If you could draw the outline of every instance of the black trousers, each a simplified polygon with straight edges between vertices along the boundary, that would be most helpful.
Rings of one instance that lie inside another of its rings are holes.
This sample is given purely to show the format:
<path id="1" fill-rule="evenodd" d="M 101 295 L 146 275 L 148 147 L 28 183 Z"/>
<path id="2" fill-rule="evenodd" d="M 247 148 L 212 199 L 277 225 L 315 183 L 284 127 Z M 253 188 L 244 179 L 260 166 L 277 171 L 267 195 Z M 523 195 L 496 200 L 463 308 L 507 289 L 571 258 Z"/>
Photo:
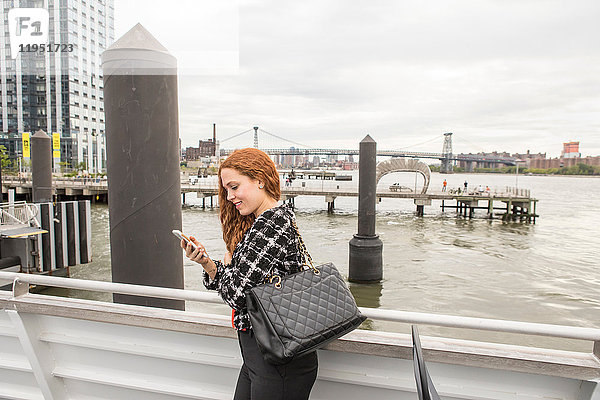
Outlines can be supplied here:
<path id="1" fill-rule="evenodd" d="M 251 331 L 238 331 L 238 338 L 243 360 L 243 364 L 240 371 L 234 396 L 234 400 L 307 400 L 317 375 L 318 361 L 316 351 L 305 356 L 296 359 L 285 365 L 274 365 L 266 362 L 257 346 L 254 336 Z"/>

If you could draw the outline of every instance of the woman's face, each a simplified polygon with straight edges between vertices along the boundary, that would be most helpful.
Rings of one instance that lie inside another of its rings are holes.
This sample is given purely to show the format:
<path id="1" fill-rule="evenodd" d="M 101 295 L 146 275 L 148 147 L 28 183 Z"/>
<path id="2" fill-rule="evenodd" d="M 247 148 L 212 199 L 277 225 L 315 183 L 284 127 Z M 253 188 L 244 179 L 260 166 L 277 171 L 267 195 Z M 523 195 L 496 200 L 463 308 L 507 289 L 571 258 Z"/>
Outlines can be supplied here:
<path id="1" fill-rule="evenodd" d="M 270 199 L 267 192 L 264 188 L 259 187 L 265 185 L 258 180 L 249 177 L 238 172 L 237 170 L 229 168 L 222 168 L 220 176 L 222 185 L 227 192 L 227 200 L 232 202 L 241 215 L 248 215 L 253 213 L 256 216 L 260 215 L 265 209 Z"/>

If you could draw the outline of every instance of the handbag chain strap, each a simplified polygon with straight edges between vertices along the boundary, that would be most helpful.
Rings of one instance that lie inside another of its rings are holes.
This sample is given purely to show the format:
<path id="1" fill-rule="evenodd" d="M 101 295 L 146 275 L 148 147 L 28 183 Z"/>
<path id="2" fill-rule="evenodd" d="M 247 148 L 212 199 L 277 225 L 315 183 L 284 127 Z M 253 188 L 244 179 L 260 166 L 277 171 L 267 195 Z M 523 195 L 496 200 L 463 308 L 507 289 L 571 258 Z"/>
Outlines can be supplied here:
<path id="1" fill-rule="evenodd" d="M 315 275 L 320 275 L 321 271 L 318 270 L 313 263 L 312 258 L 305 245 L 297 225 L 296 224 L 296 219 L 292 220 L 292 225 L 298 236 L 298 249 L 302 254 L 302 258 L 303 266 L 305 265 L 312 270 Z M 281 276 L 273 274 L 273 272 L 271 269 L 271 276 L 265 278 L 265 281 L 271 283 L 275 282 L 275 287 L 279 289 L 281 286 Z M 310 264 L 310 266 L 306 261 L 307 259 Z"/>
<path id="2" fill-rule="evenodd" d="M 294 228 L 297 234 L 299 241 L 299 249 L 303 256 L 303 261 L 306 266 L 313 270 L 313 272 L 317 275 L 321 274 L 320 273 L 320 272 L 314 265 L 312 258 L 309 253 L 301 235 L 297 226 L 295 219 L 291 221 Z M 310 264 L 310 266 L 306 261 L 307 259 Z"/>
<path id="3" fill-rule="evenodd" d="M 301 235 L 298 228 L 295 220 L 292 220 L 292 225 L 294 229 L 297 234 L 299 241 L 298 249 L 302 255 L 303 261 L 303 266 L 306 266 L 311 269 L 315 275 L 320 275 L 320 270 L 315 267 L 311 257 L 308 251 Z M 275 287 L 280 289 L 282 280 L 280 276 L 272 273 L 271 270 L 271 275 L 264 280 L 272 284 L 275 279 Z M 307 263 L 307 259 L 310 264 Z"/>

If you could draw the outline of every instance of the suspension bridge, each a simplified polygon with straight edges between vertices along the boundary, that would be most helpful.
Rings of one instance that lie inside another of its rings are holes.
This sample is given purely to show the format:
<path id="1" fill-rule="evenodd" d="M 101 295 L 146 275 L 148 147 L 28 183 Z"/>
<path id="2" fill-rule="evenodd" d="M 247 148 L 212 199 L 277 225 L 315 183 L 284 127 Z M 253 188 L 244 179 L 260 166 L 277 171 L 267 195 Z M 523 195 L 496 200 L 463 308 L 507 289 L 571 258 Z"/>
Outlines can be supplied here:
<path id="1" fill-rule="evenodd" d="M 340 155 L 355 156 L 359 155 L 359 149 L 323 148 L 316 148 L 290 140 L 280 136 L 268 132 L 258 127 L 252 128 L 221 140 L 221 146 L 231 140 L 253 132 L 253 146 L 262 150 L 271 155 L 316 156 Z M 441 172 L 452 172 L 454 161 L 463 161 L 470 165 L 477 163 L 500 164 L 514 166 L 518 161 L 515 157 L 509 157 L 495 156 L 476 154 L 457 154 L 453 153 L 452 138 L 453 133 L 444 133 L 444 139 L 442 152 L 425 152 L 402 150 L 377 150 L 377 156 L 412 158 L 437 159 L 441 161 Z M 273 138 L 291 145 L 289 147 L 259 146 L 259 133 L 264 137 Z M 220 148 L 220 155 L 224 156 L 228 155 L 236 149 L 230 148 Z M 433 139 L 439 140 L 439 135 Z M 420 145 L 433 140 L 428 140 Z"/>

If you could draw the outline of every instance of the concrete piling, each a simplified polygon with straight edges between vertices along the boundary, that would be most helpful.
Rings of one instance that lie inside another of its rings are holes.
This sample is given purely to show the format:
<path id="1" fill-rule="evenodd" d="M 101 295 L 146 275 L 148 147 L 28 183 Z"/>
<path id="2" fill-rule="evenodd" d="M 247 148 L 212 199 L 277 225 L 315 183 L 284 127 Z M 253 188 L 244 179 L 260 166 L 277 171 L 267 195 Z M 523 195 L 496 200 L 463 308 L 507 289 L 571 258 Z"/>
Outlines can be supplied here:
<path id="1" fill-rule="evenodd" d="M 172 229 L 182 229 L 178 136 L 177 61 L 142 25 L 138 24 L 102 54 L 102 63 L 104 79 L 107 149 L 107 171 L 110 184 L 108 189 L 112 277 L 113 282 L 130 283 L 183 289 L 183 253 L 178 240 L 171 234 Z M 178 309 L 184 309 L 184 302 L 180 301 L 114 294 L 114 302 Z"/>
<path id="2" fill-rule="evenodd" d="M 349 281 L 354 282 L 376 282 L 381 280 L 383 276 L 383 265 L 382 254 L 383 244 L 376 233 L 376 168 L 377 164 L 376 157 L 376 142 L 368 135 L 360 142 L 359 159 L 359 200 L 358 223 L 358 233 L 349 241 Z"/>

